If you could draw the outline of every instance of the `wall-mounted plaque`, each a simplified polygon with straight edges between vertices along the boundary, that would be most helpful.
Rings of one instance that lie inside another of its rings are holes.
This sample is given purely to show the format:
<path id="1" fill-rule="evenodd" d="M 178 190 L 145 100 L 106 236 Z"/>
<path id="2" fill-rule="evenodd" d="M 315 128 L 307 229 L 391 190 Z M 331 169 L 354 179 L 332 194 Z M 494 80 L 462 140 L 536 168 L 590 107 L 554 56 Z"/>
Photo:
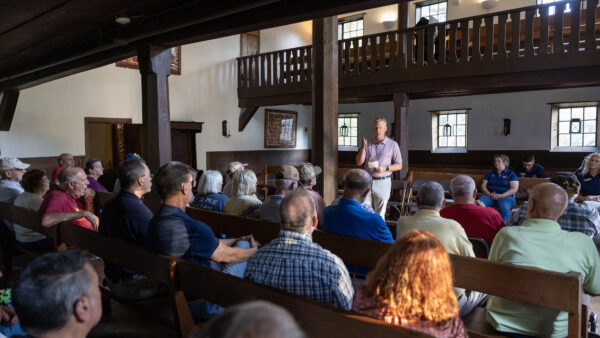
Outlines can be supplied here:
<path id="1" fill-rule="evenodd" d="M 293 148 L 296 146 L 297 112 L 280 110 L 265 109 L 265 133 L 264 144 L 265 148 Z"/>

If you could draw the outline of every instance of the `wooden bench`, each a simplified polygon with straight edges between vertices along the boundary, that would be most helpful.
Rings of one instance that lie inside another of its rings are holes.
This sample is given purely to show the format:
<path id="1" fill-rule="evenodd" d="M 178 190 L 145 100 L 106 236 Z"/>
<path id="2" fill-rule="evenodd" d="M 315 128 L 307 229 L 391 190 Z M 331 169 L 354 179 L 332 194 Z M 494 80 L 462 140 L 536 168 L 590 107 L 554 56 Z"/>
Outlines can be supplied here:
<path id="1" fill-rule="evenodd" d="M 547 308 L 568 312 L 569 318 L 569 337 L 577 337 L 584 334 L 586 327 L 587 312 L 579 274 L 567 274 L 474 258 L 450 255 L 456 286 Z M 373 268 L 381 256 L 385 254 L 392 244 L 317 231 L 313 232 L 313 241 L 340 257 L 344 262 Z M 251 233 L 262 243 L 266 243 L 277 237 L 279 230 L 278 224 L 192 208 L 188 208 L 186 212 L 193 218 L 202 221 L 211 227 L 213 231 L 235 237 Z M 497 335 L 484 318 L 485 309 L 480 309 L 470 316 L 464 317 L 470 336 L 482 336 Z"/>
<path id="2" fill-rule="evenodd" d="M 190 294 L 223 306 L 227 306 L 252 300 L 266 300 L 283 306 L 294 316 L 308 336 L 319 336 L 341 337 L 374 335 L 384 337 L 428 337 L 410 330 L 386 324 L 374 319 L 320 303 L 276 289 L 268 287 L 176 258 L 157 254 L 133 243 L 114 238 L 67 223 L 62 223 L 50 228 L 43 228 L 34 219 L 30 219 L 31 223 L 26 223 L 23 218 L 13 217 L 15 207 L 6 203 L 0 203 L 0 217 L 15 221 L 20 220 L 26 228 L 42 230 L 54 235 L 53 241 L 63 242 L 88 251 L 105 259 L 169 286 L 176 327 L 180 337 L 187 337 L 195 327 L 190 313 L 185 294 Z M 15 211 L 24 214 L 35 214 L 27 209 Z"/>

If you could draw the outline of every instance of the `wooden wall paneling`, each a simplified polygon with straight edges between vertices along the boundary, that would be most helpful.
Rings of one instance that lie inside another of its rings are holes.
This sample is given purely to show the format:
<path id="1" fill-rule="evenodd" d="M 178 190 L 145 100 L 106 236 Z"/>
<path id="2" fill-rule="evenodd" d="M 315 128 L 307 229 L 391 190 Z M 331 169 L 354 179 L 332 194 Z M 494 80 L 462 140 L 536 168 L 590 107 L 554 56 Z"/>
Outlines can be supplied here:
<path id="1" fill-rule="evenodd" d="M 338 21 L 336 16 L 313 20 L 313 55 L 312 108 L 313 123 L 312 162 L 322 167 L 323 172 L 319 187 L 327 206 L 337 197 L 337 174 L 338 162 L 337 155 L 338 151 L 337 132 L 338 98 L 338 48 L 337 37 Z M 366 39 L 363 43 L 363 51 L 366 51 Z M 358 59 L 353 61 L 357 63 Z"/>
<path id="2" fill-rule="evenodd" d="M 0 131 L 9 131 L 12 123 L 18 100 L 19 94 L 19 90 L 14 90 L 5 90 L 2 92 L 0 92 Z"/>
<path id="3" fill-rule="evenodd" d="M 38 157 L 18 158 L 25 163 L 30 164 L 30 168 L 42 169 L 46 171 L 46 175 L 51 178 L 52 173 L 54 169 L 58 166 L 58 154 L 55 156 L 42 157 Z M 74 157 L 74 165 L 79 167 L 83 167 L 85 163 L 85 155 L 78 155 Z"/>

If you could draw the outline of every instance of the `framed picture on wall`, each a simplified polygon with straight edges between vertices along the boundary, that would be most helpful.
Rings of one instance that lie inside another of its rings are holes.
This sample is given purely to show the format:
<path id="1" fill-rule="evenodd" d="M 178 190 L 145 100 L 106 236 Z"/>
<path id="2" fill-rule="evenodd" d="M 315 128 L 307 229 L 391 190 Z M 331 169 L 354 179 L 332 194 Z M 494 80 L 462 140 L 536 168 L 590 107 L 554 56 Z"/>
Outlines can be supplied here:
<path id="1" fill-rule="evenodd" d="M 170 75 L 181 75 L 181 46 L 171 48 L 171 54 Z M 139 69 L 139 65 L 137 55 L 129 58 L 116 62 L 116 67 L 121 67 L 135 69 Z"/>
<path id="2" fill-rule="evenodd" d="M 265 109 L 264 146 L 266 148 L 293 148 L 296 146 L 297 126 L 297 112 L 292 111 Z"/>

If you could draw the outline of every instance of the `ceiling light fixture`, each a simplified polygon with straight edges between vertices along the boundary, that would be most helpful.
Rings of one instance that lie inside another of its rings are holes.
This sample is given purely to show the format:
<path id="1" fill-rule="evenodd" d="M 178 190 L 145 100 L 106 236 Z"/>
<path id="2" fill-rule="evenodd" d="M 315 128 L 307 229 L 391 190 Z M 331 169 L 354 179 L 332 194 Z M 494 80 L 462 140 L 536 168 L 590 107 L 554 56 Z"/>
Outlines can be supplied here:
<path id="1" fill-rule="evenodd" d="M 497 1 L 495 0 L 482 0 L 481 3 L 481 5 L 484 9 L 489 10 L 493 9 L 497 4 Z"/>
<path id="2" fill-rule="evenodd" d="M 115 18 L 115 22 L 119 24 L 124 25 L 129 24 L 131 22 L 131 18 L 127 16 L 118 16 L 116 17 Z"/>

